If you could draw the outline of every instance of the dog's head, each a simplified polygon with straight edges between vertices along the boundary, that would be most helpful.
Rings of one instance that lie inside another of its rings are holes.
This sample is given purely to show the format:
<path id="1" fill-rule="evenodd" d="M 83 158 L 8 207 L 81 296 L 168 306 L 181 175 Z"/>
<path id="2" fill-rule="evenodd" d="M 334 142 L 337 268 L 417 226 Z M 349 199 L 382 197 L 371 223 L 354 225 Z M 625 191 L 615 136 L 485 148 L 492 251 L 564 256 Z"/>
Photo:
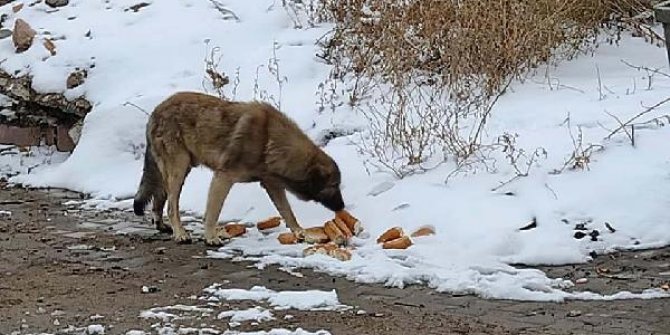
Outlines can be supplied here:
<path id="1" fill-rule="evenodd" d="M 319 151 L 314 157 L 307 169 L 304 179 L 299 181 L 287 181 L 287 186 L 292 193 L 302 200 L 309 201 L 309 200 L 318 202 L 330 210 L 335 212 L 344 209 L 344 203 L 340 188 L 341 180 L 341 176 L 339 168 L 335 161 L 322 151 Z"/>

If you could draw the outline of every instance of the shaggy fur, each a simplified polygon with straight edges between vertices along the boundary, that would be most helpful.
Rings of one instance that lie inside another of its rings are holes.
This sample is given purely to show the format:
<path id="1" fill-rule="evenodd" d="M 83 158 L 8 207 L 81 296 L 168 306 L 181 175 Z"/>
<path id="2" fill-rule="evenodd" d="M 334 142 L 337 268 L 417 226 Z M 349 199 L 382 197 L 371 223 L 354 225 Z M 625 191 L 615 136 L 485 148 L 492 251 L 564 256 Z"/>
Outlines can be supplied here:
<path id="1" fill-rule="evenodd" d="M 341 173 L 334 160 L 312 142 L 293 121 L 270 105 L 259 102 L 229 102 L 206 94 L 191 92 L 180 92 L 171 96 L 156 107 L 149 119 L 146 130 L 147 142 L 142 179 L 134 200 L 134 210 L 136 215 L 143 215 L 146 204 L 152 200 L 153 221 L 159 231 L 172 231 L 174 239 L 179 242 L 190 242 L 191 238 L 182 226 L 179 214 L 179 198 L 184 181 L 191 168 L 202 165 L 215 172 L 209 188 L 205 217 L 205 242 L 210 245 L 221 245 L 221 237 L 228 237 L 224 230 L 217 229 L 217 223 L 223 203 L 234 183 L 260 182 L 290 229 L 297 233 L 302 231 L 286 198 L 286 189 L 303 201 L 317 201 L 332 211 L 343 210 L 344 204 L 340 189 Z M 170 227 L 162 221 L 163 207 L 167 201 Z"/>

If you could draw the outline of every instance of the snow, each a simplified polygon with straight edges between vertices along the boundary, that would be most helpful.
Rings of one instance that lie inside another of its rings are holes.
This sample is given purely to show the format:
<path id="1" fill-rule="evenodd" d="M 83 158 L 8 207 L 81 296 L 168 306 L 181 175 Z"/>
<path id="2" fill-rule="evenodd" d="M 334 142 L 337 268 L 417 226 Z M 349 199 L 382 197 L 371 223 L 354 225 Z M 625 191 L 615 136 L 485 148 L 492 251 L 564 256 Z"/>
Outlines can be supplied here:
<path id="1" fill-rule="evenodd" d="M 252 320 L 258 322 L 262 322 L 272 320 L 274 319 L 271 312 L 268 310 L 258 306 L 243 310 L 236 310 L 224 311 L 218 314 L 217 318 L 222 319 L 226 318 L 230 318 L 230 322 L 241 322 L 248 321 Z"/>
<path id="2" fill-rule="evenodd" d="M 0 145 L 0 176 L 9 176 L 34 172 L 35 173 L 53 164 L 58 164 L 64 162 L 68 157 L 67 153 L 58 152 L 54 146 L 47 146 L 33 147 L 26 150 L 23 150 L 11 145 Z"/>
<path id="3" fill-rule="evenodd" d="M 352 260 L 345 263 L 320 255 L 302 258 L 303 245 L 283 246 L 276 241 L 276 231 L 266 236 L 251 229 L 245 237 L 235 239 L 210 257 L 229 257 L 240 254 L 261 267 L 276 263 L 286 268 L 312 268 L 360 282 L 402 287 L 411 284 L 424 284 L 440 292 L 470 293 L 489 298 L 559 301 L 567 299 L 613 299 L 669 297 L 656 288 L 640 292 L 622 292 L 607 296 L 574 290 L 573 283 L 533 269 L 517 268 L 514 264 L 563 264 L 589 261 L 591 251 L 600 254 L 616 250 L 659 247 L 670 244 L 670 148 L 670 127 L 653 126 L 636 128 L 634 148 L 623 134 L 604 139 L 619 124 L 608 113 L 625 120 L 668 97 L 670 77 L 657 75 L 652 78 L 621 61 L 669 72 L 665 50 L 625 36 L 620 46 L 602 45 L 593 56 L 583 56 L 554 68 L 538 68 L 538 74 L 523 83 L 514 83 L 495 107 L 487 131 L 491 138 L 504 132 L 519 134 L 517 145 L 529 153 L 543 147 L 547 152 L 530 171 L 529 175 L 500 186 L 515 176 L 512 167 L 499 156 L 495 171 L 467 170 L 455 174 L 452 161 L 428 172 L 399 180 L 369 164 L 370 160 L 356 149 L 366 127 L 365 119 L 345 104 L 331 112 L 318 112 L 317 85 L 327 78 L 329 67 L 314 56 L 319 50 L 314 42 L 328 31 L 328 25 L 295 30 L 292 20 L 276 1 L 227 0 L 225 4 L 240 20 L 226 19 L 207 1 L 156 1 L 136 12 L 124 10 L 136 1 L 107 2 L 72 0 L 70 5 L 48 14 L 43 3 L 12 13 L 10 6 L 0 7 L 0 14 L 8 14 L 7 25 L 20 16 L 38 32 L 35 45 L 23 54 L 14 54 L 10 39 L 0 40 L 0 53 L 8 59 L 0 65 L 7 72 L 31 73 L 36 90 L 64 91 L 69 96 L 87 95 L 95 109 L 86 117 L 80 141 L 71 156 L 54 155 L 51 164 L 28 170 L 44 157 L 21 158 L 0 156 L 0 173 L 22 172 L 11 180 L 34 186 L 64 187 L 94 195 L 94 207 L 128 209 L 141 175 L 146 114 L 126 102 L 133 104 L 148 112 L 160 101 L 177 90 L 202 90 L 203 60 L 212 46 L 222 47 L 222 69 L 233 79 L 238 68 L 241 77 L 234 99 L 247 100 L 254 98 L 254 83 L 277 99 L 281 94 L 281 106 L 315 141 L 332 128 L 350 135 L 330 140 L 324 149 L 341 165 L 345 202 L 352 213 L 361 220 L 370 238 L 357 240 Z M 236 185 L 226 201 L 220 218 L 254 222 L 277 214 L 258 184 Z M 428 223 L 436 227 L 437 235 L 415 239 L 408 250 L 383 250 L 373 240 L 386 229 L 399 224 L 408 232 Z M 198 168 L 189 175 L 182 194 L 181 208 L 200 216 L 204 211 L 211 172 Z M 588 170 L 556 173 L 575 150 L 578 127 L 582 129 L 584 146 L 601 144 L 605 150 L 592 154 Z M 291 196 L 289 200 L 303 226 L 317 226 L 333 215 L 315 203 L 304 203 Z M 66 91 L 65 77 L 77 67 L 89 69 L 85 85 Z M 277 296 L 273 290 L 227 292 L 232 297 L 259 300 Z M 275 44 L 281 75 L 287 78 L 280 88 L 267 66 Z M 55 40 L 58 55 L 50 57 L 39 42 L 47 33 L 64 38 Z M 573 238 L 575 226 L 583 223 L 587 233 L 598 230 L 598 240 Z M 670 106 L 665 104 L 639 121 L 670 114 Z M 538 224 L 536 229 L 520 231 L 535 216 Z M 611 233 L 605 226 L 605 221 L 617 230 Z"/>
<path id="4" fill-rule="evenodd" d="M 247 290 L 236 288 L 220 288 L 220 285 L 214 284 L 204 289 L 204 293 L 210 295 L 204 299 L 211 300 L 221 300 L 234 301 L 241 300 L 266 301 L 277 310 L 295 309 L 300 310 L 318 311 L 329 310 L 336 310 L 348 308 L 340 303 L 335 290 L 326 291 L 316 290 L 290 291 L 274 291 L 262 286 L 254 286 Z"/>

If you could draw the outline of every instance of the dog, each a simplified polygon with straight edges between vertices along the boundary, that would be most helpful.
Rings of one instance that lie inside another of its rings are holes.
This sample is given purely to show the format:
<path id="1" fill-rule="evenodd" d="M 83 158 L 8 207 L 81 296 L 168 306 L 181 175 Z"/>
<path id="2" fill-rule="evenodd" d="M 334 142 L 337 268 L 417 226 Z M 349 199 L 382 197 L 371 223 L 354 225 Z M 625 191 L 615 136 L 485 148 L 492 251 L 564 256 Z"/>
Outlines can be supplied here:
<path id="1" fill-rule="evenodd" d="M 142 177 L 134 201 L 134 214 L 143 216 L 146 205 L 151 201 L 153 221 L 157 230 L 172 233 L 172 238 L 179 243 L 191 243 L 191 237 L 182 225 L 179 212 L 179 200 L 184 181 L 192 167 L 205 166 L 213 171 L 213 177 L 209 186 L 204 222 L 204 241 L 206 245 L 217 246 L 222 245 L 222 238 L 230 238 L 225 230 L 217 228 L 218 219 L 225 200 L 233 184 L 259 182 L 290 230 L 299 235 L 304 230 L 298 223 L 287 199 L 287 190 L 303 201 L 315 201 L 335 213 L 345 208 L 341 190 L 341 174 L 337 163 L 311 140 L 291 119 L 269 104 L 256 101 L 246 102 L 226 101 L 214 96 L 197 92 L 177 92 L 156 106 L 149 118 L 146 128 L 146 147 Z M 168 204 L 169 226 L 163 222 L 163 210 L 166 200 Z"/>

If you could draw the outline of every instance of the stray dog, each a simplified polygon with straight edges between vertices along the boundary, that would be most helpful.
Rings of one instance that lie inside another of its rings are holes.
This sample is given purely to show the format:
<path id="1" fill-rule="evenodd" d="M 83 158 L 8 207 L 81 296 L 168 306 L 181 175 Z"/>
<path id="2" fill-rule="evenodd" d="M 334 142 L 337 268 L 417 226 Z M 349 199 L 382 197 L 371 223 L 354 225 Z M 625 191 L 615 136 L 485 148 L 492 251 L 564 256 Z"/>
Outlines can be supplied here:
<path id="1" fill-rule="evenodd" d="M 316 201 L 335 213 L 345 208 L 340 188 L 341 178 L 340 171 L 335 161 L 311 141 L 292 120 L 269 104 L 258 102 L 239 102 L 225 101 L 210 95 L 194 92 L 178 92 L 165 100 L 156 107 L 150 117 L 146 127 L 146 148 L 143 171 L 138 190 L 134 198 L 134 214 L 142 216 L 147 202 L 152 201 L 153 222 L 159 231 L 172 232 L 174 240 L 180 243 L 191 243 L 191 238 L 182 225 L 179 212 L 179 200 L 183 184 L 192 167 L 204 165 L 214 172 L 209 188 L 204 221 L 205 233 L 205 244 L 215 246 L 223 244 L 221 238 L 230 238 L 224 229 L 217 229 L 217 222 L 224 202 L 234 183 L 259 182 L 290 229 L 297 234 L 302 234 L 302 228 L 297 222 L 286 196 L 286 189 L 302 201 Z M 169 227 L 162 220 L 163 210 L 166 200 L 168 204 Z"/>

